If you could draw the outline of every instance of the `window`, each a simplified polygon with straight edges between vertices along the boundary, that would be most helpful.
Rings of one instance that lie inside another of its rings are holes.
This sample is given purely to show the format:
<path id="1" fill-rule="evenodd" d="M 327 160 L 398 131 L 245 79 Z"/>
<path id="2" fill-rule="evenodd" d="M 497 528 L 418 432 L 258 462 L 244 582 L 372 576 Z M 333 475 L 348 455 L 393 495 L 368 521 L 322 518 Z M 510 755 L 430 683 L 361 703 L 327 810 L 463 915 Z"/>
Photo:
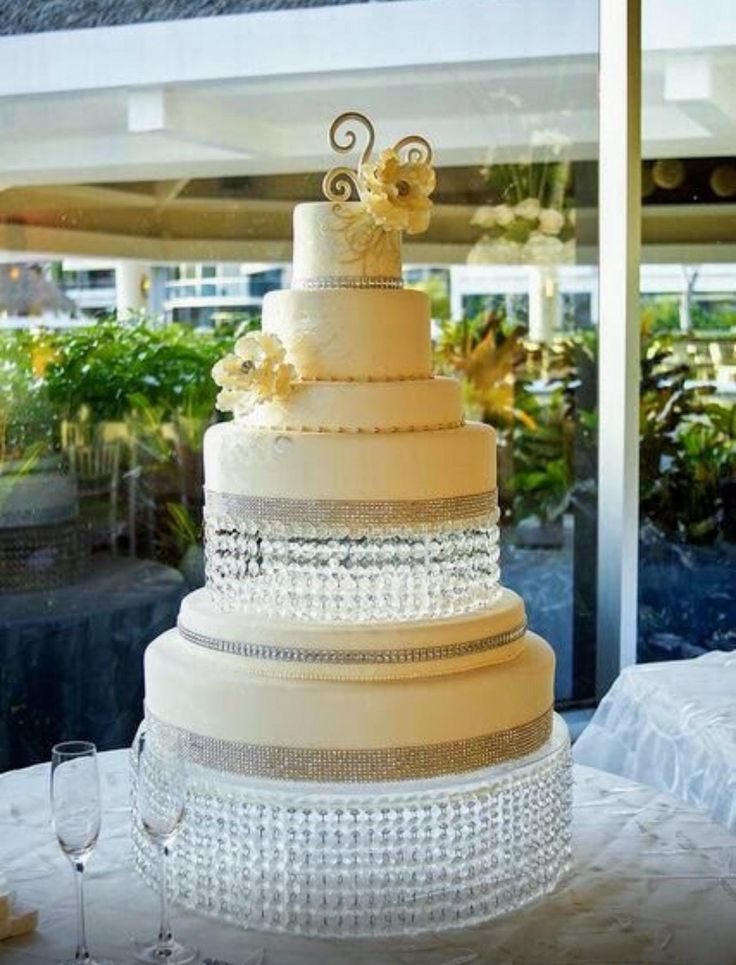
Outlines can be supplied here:
<path id="1" fill-rule="evenodd" d="M 320 198 L 321 175 L 332 162 L 325 133 L 332 117 L 356 104 L 374 118 L 381 144 L 417 130 L 435 145 L 439 179 L 430 231 L 405 240 L 405 283 L 430 296 L 437 370 L 462 378 L 467 416 L 496 426 L 503 528 L 502 579 L 524 596 L 532 626 L 553 643 L 558 659 L 556 694 L 559 705 L 590 702 L 595 697 L 598 322 L 597 1 L 430 4 L 420 0 L 392 9 L 393 54 L 381 59 L 387 4 L 337 4 L 330 15 L 361 43 L 346 44 L 336 61 L 315 65 L 302 42 L 299 62 L 274 36 L 268 45 L 272 76 L 256 76 L 248 54 L 253 22 L 245 12 L 230 23 L 243 37 L 236 66 L 191 35 L 203 80 L 154 74 L 124 47 L 150 37 L 145 22 L 122 34 L 118 60 L 106 61 L 91 32 L 77 68 L 48 61 L 46 94 L 19 86 L 7 99 L 15 159 L 0 218 L 9 271 L 33 268 L 35 299 L 2 306 L 1 365 L 10 376 L 1 398 L 2 460 L 13 465 L 31 455 L 35 471 L 67 487 L 74 476 L 64 538 L 28 550 L 39 592 L 53 609 L 91 594 L 104 573 L 152 591 L 147 621 L 131 630 L 127 707 L 109 707 L 99 729 L 111 743 L 127 740 L 138 715 L 140 653 L 154 634 L 174 622 L 180 595 L 201 583 L 202 434 L 215 414 L 211 367 L 232 345 L 235 334 L 258 326 L 264 296 L 289 284 L 293 204 Z M 705 143 L 696 136 L 700 121 L 716 116 L 707 99 L 667 98 L 687 87 L 688 57 L 710 55 L 713 25 L 703 24 L 685 52 L 676 36 L 645 52 L 644 263 L 642 267 L 642 319 L 647 351 L 667 341 L 666 365 L 680 365 L 686 392 L 717 384 L 720 401 L 730 393 L 736 255 L 731 244 L 733 151 L 725 121 Z M 646 448 L 642 490 L 642 656 L 664 653 L 675 630 L 667 608 L 650 593 L 659 579 L 660 553 L 688 553 L 693 566 L 726 552 L 733 481 L 722 466 L 710 488 L 688 488 L 704 504 L 717 497 L 719 535 L 701 551 L 679 541 L 680 507 L 650 556 L 649 526 L 661 528 L 668 518 L 656 488 L 684 456 Z M 45 757 L 56 727 L 15 748 L 7 766 Z M 308 37 L 310 9 L 289 10 L 294 37 Z M 716 602 L 710 638 L 719 646 L 727 610 Z M 674 109 L 686 134 L 670 143 L 666 119 Z M 59 148 L 48 157 L 37 149 L 38 130 Z M 652 373 L 658 392 L 671 393 L 670 374 Z M 100 167 L 99 145 L 106 137 L 113 155 Z M 697 444 L 700 423 L 690 420 L 688 443 Z M 45 508 L 28 500 L 40 529 Z M 736 47 L 722 24 L 720 45 Z M 258 30 L 269 31 L 269 14 L 261 15 Z M 152 103 L 163 129 L 150 125 Z"/>
<path id="2" fill-rule="evenodd" d="M 645 661 L 694 656 L 712 650 L 734 648 L 736 613 L 733 586 L 736 563 L 736 285 L 736 124 L 731 120 L 720 123 L 718 85 L 736 46 L 736 11 L 715 20 L 696 16 L 694 3 L 680 4 L 693 29 L 675 42 L 674 21 L 661 17 L 661 6 L 652 0 L 643 0 L 644 33 L 649 39 L 643 54 L 643 160 L 642 181 L 643 243 L 641 277 L 641 345 L 642 349 L 640 487 L 641 504 L 638 657 Z M 699 70 L 702 84 L 695 86 L 695 72 Z"/>

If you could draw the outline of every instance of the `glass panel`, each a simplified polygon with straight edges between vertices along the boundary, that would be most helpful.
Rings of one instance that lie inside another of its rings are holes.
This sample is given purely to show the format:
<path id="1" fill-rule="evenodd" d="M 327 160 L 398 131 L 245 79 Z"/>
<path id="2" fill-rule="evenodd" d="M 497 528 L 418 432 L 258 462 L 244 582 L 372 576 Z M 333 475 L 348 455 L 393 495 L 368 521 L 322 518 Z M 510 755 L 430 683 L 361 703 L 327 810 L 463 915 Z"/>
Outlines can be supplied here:
<path id="1" fill-rule="evenodd" d="M 0 158 L 1 196 L 0 335 L 0 482 L 24 510 L 11 543 L 1 529 L 0 646 L 20 655 L 12 691 L 0 696 L 14 714 L 0 769 L 43 759 L 60 734 L 83 732 L 105 748 L 129 742 L 141 711 L 141 653 L 154 636 L 174 624 L 182 595 L 202 583 L 202 437 L 218 417 L 210 370 L 239 333 L 258 327 L 264 295 L 291 282 L 291 213 L 295 203 L 319 199 L 322 173 L 335 162 L 326 137 L 332 117 L 357 105 L 375 120 L 379 148 L 417 131 L 435 147 L 438 181 L 429 233 L 405 239 L 406 284 L 430 295 L 437 369 L 461 378 L 467 416 L 496 426 L 503 530 L 502 579 L 526 599 L 531 626 L 552 642 L 558 657 L 556 692 L 560 705 L 593 699 L 595 654 L 597 214 L 597 3 L 593 0 L 434 4 L 419 0 L 411 4 L 339 4 L 331 11 L 339 57 L 310 61 L 310 12 L 297 4 L 286 14 L 261 13 L 258 30 L 274 34 L 255 54 L 272 58 L 269 70 L 251 66 L 247 33 L 235 73 L 202 35 L 178 64 L 195 63 L 194 73 L 152 78 L 121 32 L 114 57 L 90 45 L 78 66 L 54 54 L 55 16 L 22 29 L 47 31 L 43 70 L 28 72 L 0 102 L 6 145 Z M 705 288 L 700 274 L 690 315 L 728 318 L 733 285 Z M 387 16 L 391 17 L 392 53 L 385 54 Z M 344 36 L 361 36 L 361 43 L 337 43 Z"/>
<path id="2" fill-rule="evenodd" d="M 736 645 L 736 408 L 736 118 L 733 111 L 732 80 L 736 51 L 736 7 L 721 4 L 718 17 L 706 18 L 693 0 L 678 1 L 676 17 L 654 0 L 644 0 L 643 123 L 641 316 L 642 360 L 641 413 L 641 497 L 639 659 L 646 661 L 695 656 L 714 649 L 732 650 Z"/>

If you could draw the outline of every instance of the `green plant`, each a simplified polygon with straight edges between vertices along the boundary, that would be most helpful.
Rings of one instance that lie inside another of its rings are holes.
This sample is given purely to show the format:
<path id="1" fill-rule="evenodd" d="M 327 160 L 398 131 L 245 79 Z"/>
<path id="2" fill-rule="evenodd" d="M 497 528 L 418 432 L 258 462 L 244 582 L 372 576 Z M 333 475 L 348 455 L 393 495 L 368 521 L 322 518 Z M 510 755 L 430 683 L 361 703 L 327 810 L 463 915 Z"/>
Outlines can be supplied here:
<path id="1" fill-rule="evenodd" d="M 36 455 L 53 448 L 58 426 L 58 416 L 53 407 L 46 384 L 40 374 L 40 360 L 48 351 L 46 337 L 41 334 L 21 330 L 0 334 L 0 458 L 22 458 L 31 448 Z"/>
<path id="2" fill-rule="evenodd" d="M 544 401 L 532 397 L 527 403 L 528 413 L 533 416 L 534 426 L 518 425 L 515 430 L 514 447 L 514 472 L 509 482 L 513 500 L 514 518 L 519 519 L 535 516 L 545 524 L 557 519 L 569 508 L 574 479 L 572 460 L 573 426 L 570 402 L 562 385 L 558 385 Z"/>
<path id="3" fill-rule="evenodd" d="M 673 296 L 659 295 L 655 296 L 642 296 L 640 304 L 640 323 L 642 332 L 646 335 L 654 335 L 669 332 L 675 332 L 679 330 L 680 324 L 680 309 L 678 299 Z"/>
<path id="4" fill-rule="evenodd" d="M 642 516 L 670 538 L 689 543 L 711 543 L 723 535 L 723 487 L 736 476 L 736 408 L 715 400 L 710 389 L 690 385 L 688 365 L 672 362 L 672 341 L 666 338 L 645 340 L 643 347 L 640 416 L 640 496 Z"/>
<path id="5" fill-rule="evenodd" d="M 525 329 L 508 321 L 501 311 L 483 313 L 456 323 L 443 323 L 436 348 L 437 366 L 442 371 L 460 376 L 466 411 L 470 417 L 492 424 L 499 434 L 499 465 L 505 516 L 518 520 L 534 515 L 545 523 L 557 519 L 569 506 L 574 478 L 573 468 L 575 367 L 572 360 L 574 351 L 590 350 L 590 337 L 581 340 L 569 337 L 542 351 L 532 350 L 524 342 Z M 542 382 L 547 390 L 541 395 L 531 384 Z"/>
<path id="6" fill-rule="evenodd" d="M 185 553 L 191 546 L 199 545 L 200 535 L 200 528 L 188 508 L 180 503 L 168 502 L 166 508 L 168 515 L 168 523 L 171 536 L 180 553 Z"/>
<path id="7" fill-rule="evenodd" d="M 231 347 L 230 332 L 197 330 L 175 323 L 161 327 L 151 327 L 145 320 L 137 319 L 130 324 L 121 324 L 111 318 L 90 326 L 62 334 L 56 343 L 57 355 L 49 364 L 45 376 L 50 400 L 64 418 L 74 418 L 83 406 L 90 409 L 94 420 L 123 420 L 134 406 L 134 400 L 142 398 L 165 419 L 181 408 L 213 412 L 216 387 L 209 376 L 213 363 Z"/>
<path id="8" fill-rule="evenodd" d="M 448 322 L 451 314 L 448 282 L 446 277 L 434 275 L 425 280 L 408 285 L 409 289 L 421 291 L 428 295 L 430 302 L 430 315 L 433 320 L 440 322 Z"/>
<path id="9" fill-rule="evenodd" d="M 473 418 L 491 424 L 501 431 L 508 430 L 517 420 L 533 427 L 533 421 L 520 401 L 517 383 L 524 365 L 523 328 L 508 323 L 502 312 L 485 312 L 458 322 L 446 321 L 440 324 L 440 331 L 435 350 L 436 365 L 440 372 L 460 376 L 466 412 Z"/>

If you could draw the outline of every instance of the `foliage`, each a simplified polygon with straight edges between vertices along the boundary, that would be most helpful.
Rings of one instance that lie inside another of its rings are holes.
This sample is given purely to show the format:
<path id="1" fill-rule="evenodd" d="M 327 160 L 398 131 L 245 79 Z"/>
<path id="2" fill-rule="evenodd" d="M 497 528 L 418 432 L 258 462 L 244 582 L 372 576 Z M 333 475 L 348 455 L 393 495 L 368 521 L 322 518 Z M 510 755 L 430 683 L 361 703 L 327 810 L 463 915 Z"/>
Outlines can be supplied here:
<path id="1" fill-rule="evenodd" d="M 736 331 L 736 312 L 732 302 L 723 304 L 718 303 L 706 304 L 695 300 L 691 306 L 691 318 L 693 329 L 697 331 Z"/>
<path id="2" fill-rule="evenodd" d="M 566 388 L 558 384 L 546 399 L 531 398 L 527 403 L 529 413 L 533 416 L 534 428 L 520 426 L 516 428 L 514 444 L 514 472 L 509 482 L 513 498 L 514 516 L 518 519 L 535 516 L 545 523 L 558 519 L 569 507 L 574 479 L 572 461 L 573 415 Z"/>
<path id="3" fill-rule="evenodd" d="M 73 419 L 82 407 L 90 409 L 94 420 L 122 420 L 134 406 L 134 399 L 144 398 L 149 406 L 156 408 L 162 420 L 182 407 L 209 412 L 213 411 L 216 388 L 209 373 L 216 360 L 231 346 L 231 336 L 209 331 L 200 331 L 175 323 L 156 329 L 139 318 L 126 326 L 108 318 L 92 326 L 63 333 L 58 339 L 56 357 L 49 363 L 45 376 L 49 398 L 63 417 Z"/>
<path id="4" fill-rule="evenodd" d="M 58 420 L 50 399 L 46 384 L 38 373 L 39 359 L 47 353 L 46 343 L 42 336 L 24 331 L 1 333 L 0 338 L 0 458 L 20 458 L 32 448 L 38 455 L 41 450 L 51 450 L 56 434 Z"/>
<path id="5" fill-rule="evenodd" d="M 423 291 L 428 297 L 430 301 L 430 315 L 433 320 L 440 322 L 448 322 L 450 318 L 450 301 L 447 277 L 446 279 L 435 274 L 424 280 L 407 285 L 408 289 Z"/>
<path id="6" fill-rule="evenodd" d="M 680 329 L 680 307 L 679 298 L 673 295 L 642 296 L 641 303 L 641 324 L 642 332 L 646 337 L 668 333 L 678 333 Z M 716 302 L 692 298 L 690 305 L 690 319 L 693 332 L 726 332 L 736 330 L 736 311 L 732 301 Z"/>
<path id="7" fill-rule="evenodd" d="M 523 329 L 508 323 L 502 312 L 488 312 L 457 322 L 448 321 L 441 323 L 435 351 L 437 366 L 440 372 L 460 376 L 466 410 L 472 418 L 492 424 L 501 430 L 507 429 L 519 420 L 533 427 L 533 422 L 522 405 L 517 404 L 516 380 L 524 363 Z"/>
<path id="8" fill-rule="evenodd" d="M 180 553 L 184 553 L 189 547 L 198 545 L 200 538 L 200 529 L 188 508 L 183 504 L 176 502 L 167 502 L 166 508 L 170 533 Z"/>
<path id="9" fill-rule="evenodd" d="M 679 332 L 680 320 L 680 311 L 678 299 L 673 296 L 657 296 L 655 297 L 642 297 L 641 302 L 640 321 L 642 332 L 646 334 L 659 334 L 667 332 Z"/>
<path id="10" fill-rule="evenodd" d="M 544 358 L 535 357 L 524 343 L 524 328 L 508 322 L 502 312 L 487 312 L 461 322 L 442 324 L 436 348 L 437 366 L 442 371 L 460 376 L 466 410 L 470 417 L 492 424 L 497 430 L 510 470 L 504 480 L 504 496 L 511 501 L 511 512 L 516 520 L 535 515 L 545 523 L 558 518 L 569 506 L 573 482 L 572 449 L 574 438 L 574 369 L 570 360 L 569 338 L 564 348 L 556 347 L 547 351 Z M 541 378 L 545 391 L 531 386 Z"/>
<path id="11" fill-rule="evenodd" d="M 643 345 L 640 415 L 640 495 L 642 516 L 652 522 L 670 538 L 689 543 L 711 543 L 723 534 L 723 489 L 727 482 L 736 478 L 736 408 L 715 401 L 709 389 L 688 386 L 689 371 L 686 365 L 673 363 L 671 356 L 671 339 L 654 338 Z"/>

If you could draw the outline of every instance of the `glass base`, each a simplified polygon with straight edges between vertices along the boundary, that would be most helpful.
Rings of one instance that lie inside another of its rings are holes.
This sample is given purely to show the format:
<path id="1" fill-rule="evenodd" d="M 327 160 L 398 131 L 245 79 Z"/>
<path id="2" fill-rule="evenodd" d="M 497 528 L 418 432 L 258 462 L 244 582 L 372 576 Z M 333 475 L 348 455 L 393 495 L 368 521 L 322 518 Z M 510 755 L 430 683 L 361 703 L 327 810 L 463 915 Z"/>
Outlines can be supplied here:
<path id="1" fill-rule="evenodd" d="M 239 778 L 200 768 L 192 768 L 185 821 L 167 864 L 169 896 L 184 907 L 249 928 L 295 934 L 344 937 L 401 935 L 463 927 L 509 912 L 551 891 L 570 864 L 572 788 L 569 736 L 564 722 L 556 716 L 552 737 L 540 750 L 524 758 L 470 773 L 428 780 L 364 785 L 315 784 Z M 158 854 L 133 820 L 136 868 L 152 887 L 158 888 Z M 133 808 L 135 812 L 135 777 L 133 773 Z"/>
<path id="2" fill-rule="evenodd" d="M 246 521 L 207 515 L 205 529 L 206 582 L 213 602 L 223 611 L 243 609 L 249 613 L 315 622 L 403 621 L 454 616 L 492 605 L 499 593 L 497 509 L 469 528 L 353 538 L 326 533 L 307 536 L 302 533 L 261 534 Z"/>
<path id="3" fill-rule="evenodd" d="M 192 946 L 182 944 L 173 939 L 162 947 L 158 942 L 134 942 L 135 958 L 136 962 L 151 963 L 158 965 L 165 963 L 170 963 L 170 965 L 187 965 L 197 960 L 199 956 L 198 949 Z"/>

